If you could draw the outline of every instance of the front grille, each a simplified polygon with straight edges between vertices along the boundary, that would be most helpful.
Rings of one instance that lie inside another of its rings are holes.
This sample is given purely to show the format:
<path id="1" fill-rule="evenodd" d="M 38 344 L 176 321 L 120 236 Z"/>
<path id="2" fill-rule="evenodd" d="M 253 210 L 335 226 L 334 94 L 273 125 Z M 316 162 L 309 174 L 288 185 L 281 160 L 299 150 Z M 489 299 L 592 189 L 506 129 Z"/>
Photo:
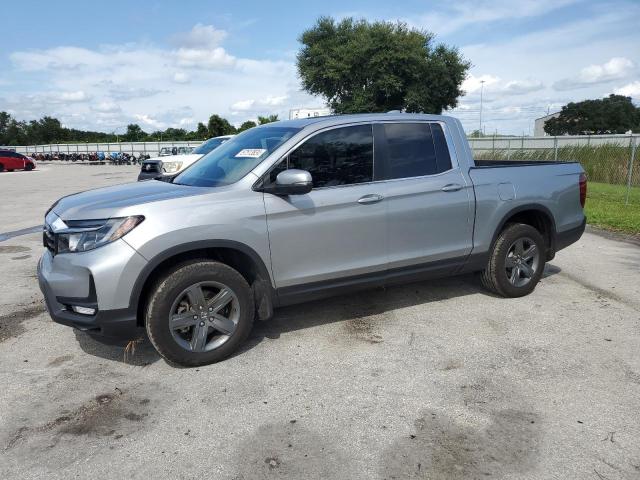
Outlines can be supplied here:
<path id="1" fill-rule="evenodd" d="M 43 245 L 51 252 L 55 255 L 55 235 L 48 225 L 45 225 L 43 229 Z"/>
<path id="2" fill-rule="evenodd" d="M 143 162 L 141 168 L 141 172 L 146 173 L 161 173 L 161 163 L 157 162 Z"/>

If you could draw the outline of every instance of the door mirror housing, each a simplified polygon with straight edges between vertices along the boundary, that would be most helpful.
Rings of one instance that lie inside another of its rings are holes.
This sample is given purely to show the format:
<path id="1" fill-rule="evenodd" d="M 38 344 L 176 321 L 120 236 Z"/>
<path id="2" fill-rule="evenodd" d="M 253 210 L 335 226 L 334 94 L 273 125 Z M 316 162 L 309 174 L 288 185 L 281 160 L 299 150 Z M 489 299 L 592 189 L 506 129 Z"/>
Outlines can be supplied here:
<path id="1" fill-rule="evenodd" d="M 281 172 L 277 175 L 275 183 L 263 189 L 265 192 L 277 195 L 300 195 L 309 193 L 313 187 L 313 183 L 311 174 L 308 171 L 296 169 L 289 169 Z"/>

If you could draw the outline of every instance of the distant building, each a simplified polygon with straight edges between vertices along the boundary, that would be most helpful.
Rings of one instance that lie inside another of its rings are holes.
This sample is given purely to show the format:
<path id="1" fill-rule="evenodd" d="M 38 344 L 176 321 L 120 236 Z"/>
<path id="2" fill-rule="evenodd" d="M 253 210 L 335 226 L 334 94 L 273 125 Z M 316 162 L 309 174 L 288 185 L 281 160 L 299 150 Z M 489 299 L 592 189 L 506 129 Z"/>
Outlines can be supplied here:
<path id="1" fill-rule="evenodd" d="M 544 131 L 544 126 L 549 119 L 556 118 L 560 115 L 560 112 L 556 112 L 551 114 L 535 119 L 534 128 L 534 137 L 545 136 L 549 135 Z"/>
<path id="2" fill-rule="evenodd" d="M 328 108 L 302 108 L 300 109 L 291 109 L 289 115 L 289 119 L 307 118 L 312 117 L 317 117 L 322 116 L 331 115 L 331 110 Z"/>

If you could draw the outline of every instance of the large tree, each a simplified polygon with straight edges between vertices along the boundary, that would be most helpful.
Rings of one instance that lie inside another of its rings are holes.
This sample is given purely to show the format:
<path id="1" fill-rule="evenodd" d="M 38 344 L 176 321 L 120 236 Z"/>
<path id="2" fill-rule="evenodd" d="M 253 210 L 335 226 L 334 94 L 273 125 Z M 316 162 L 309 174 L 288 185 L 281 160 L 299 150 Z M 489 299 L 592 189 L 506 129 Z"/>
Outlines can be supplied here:
<path id="1" fill-rule="evenodd" d="M 263 116 L 258 116 L 258 124 L 261 125 L 278 121 L 278 116 L 276 113 L 275 115 L 271 114 L 273 115 Z"/>
<path id="2" fill-rule="evenodd" d="M 199 122 L 196 129 L 195 133 L 194 138 L 199 139 L 206 139 L 208 136 L 208 129 L 206 125 L 205 125 L 201 122 Z"/>
<path id="3" fill-rule="evenodd" d="M 257 126 L 257 125 L 254 121 L 250 120 L 246 120 L 248 121 L 243 122 L 237 131 L 238 131 L 239 134 L 241 132 Z"/>
<path id="4" fill-rule="evenodd" d="M 435 45 L 433 33 L 411 29 L 405 23 L 375 22 L 346 18 L 339 22 L 329 17 L 321 17 L 315 25 L 300 36 L 302 47 L 297 56 L 297 65 L 304 89 L 310 93 L 325 97 L 329 106 L 337 113 L 382 112 L 399 109 L 414 112 L 440 113 L 443 109 L 455 107 L 459 96 L 463 94 L 461 85 L 471 64 L 459 54 L 458 49 L 441 44 Z"/>
<path id="5" fill-rule="evenodd" d="M 557 135 L 606 134 L 625 133 L 630 130 L 636 132 L 640 131 L 640 108 L 636 108 L 629 97 L 613 94 L 608 97 L 601 99 L 572 102 L 562 107 L 559 117 L 548 120 L 544 126 L 545 132 L 551 135 Z"/>
<path id="6" fill-rule="evenodd" d="M 141 141 L 145 139 L 147 135 L 138 124 L 128 124 L 126 132 L 122 137 L 127 141 Z"/>
<path id="7" fill-rule="evenodd" d="M 235 133 L 234 127 L 225 119 L 216 114 L 210 116 L 208 123 L 208 132 L 210 137 L 215 137 Z"/>

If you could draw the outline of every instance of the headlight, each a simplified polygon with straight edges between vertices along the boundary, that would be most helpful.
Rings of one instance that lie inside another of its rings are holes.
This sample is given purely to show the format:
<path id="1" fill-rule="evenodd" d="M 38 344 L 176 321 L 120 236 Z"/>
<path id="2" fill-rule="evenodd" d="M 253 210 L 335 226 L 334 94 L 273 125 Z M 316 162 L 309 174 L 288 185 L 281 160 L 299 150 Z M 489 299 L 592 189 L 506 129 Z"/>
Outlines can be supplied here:
<path id="1" fill-rule="evenodd" d="M 105 220 L 77 221 L 66 221 L 68 228 L 55 233 L 56 243 L 56 253 L 82 252 L 94 249 L 112 242 L 124 236 L 144 220 L 143 216 L 131 216 L 122 218 L 113 218 Z"/>
<path id="2" fill-rule="evenodd" d="M 163 162 L 163 170 L 167 173 L 172 173 L 176 172 L 180 170 L 183 164 L 183 162 L 179 161 L 175 162 Z"/>

